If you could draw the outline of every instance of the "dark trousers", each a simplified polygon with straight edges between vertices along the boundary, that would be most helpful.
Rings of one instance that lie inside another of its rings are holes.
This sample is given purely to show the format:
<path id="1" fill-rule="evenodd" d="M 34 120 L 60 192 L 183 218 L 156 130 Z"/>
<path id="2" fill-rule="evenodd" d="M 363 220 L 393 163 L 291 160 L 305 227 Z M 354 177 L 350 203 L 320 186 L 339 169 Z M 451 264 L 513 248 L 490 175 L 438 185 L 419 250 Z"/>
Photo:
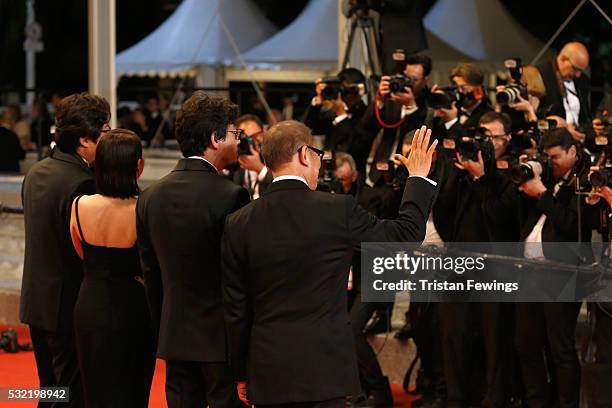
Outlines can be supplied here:
<path id="1" fill-rule="evenodd" d="M 563 408 L 575 408 L 579 407 L 580 383 L 580 364 L 577 356 L 575 335 L 576 323 L 580 308 L 582 303 L 522 303 L 516 305 L 516 347 L 519 358 L 525 393 L 525 401 L 530 408 L 545 407 L 551 406 L 549 385 L 547 380 L 549 376 L 556 385 L 556 406 Z M 545 361 L 545 350 L 548 346 L 550 354 L 550 361 Z"/>
<path id="2" fill-rule="evenodd" d="M 374 312 L 379 308 L 379 304 L 370 302 L 362 302 L 360 291 L 356 291 L 349 314 L 354 336 L 358 364 L 358 368 L 363 390 L 377 399 L 385 401 L 392 400 L 392 396 L 387 378 L 383 376 L 381 368 L 378 362 L 377 357 L 363 332 L 363 330 Z"/>
<path id="3" fill-rule="evenodd" d="M 255 405 L 256 408 L 345 408 L 345 398 L 338 398 L 330 400 L 318 402 L 306 402 L 292 403 L 272 405 Z"/>
<path id="4" fill-rule="evenodd" d="M 510 324 L 504 317 L 504 305 L 497 303 L 453 303 L 439 303 L 439 313 L 442 336 L 442 345 L 447 393 L 447 407 L 468 407 L 471 401 L 475 400 L 484 407 L 502 407 L 505 401 L 504 386 L 507 367 L 504 363 L 504 356 L 511 349 L 512 343 L 504 333 L 504 325 Z M 474 365 L 479 363 L 484 366 L 485 378 L 470 377 L 470 373 L 476 374 L 482 371 Z M 483 388 L 478 385 L 484 386 L 484 396 L 474 395 L 474 389 Z M 484 347 L 484 362 L 482 357 Z"/>
<path id="5" fill-rule="evenodd" d="M 612 383 L 612 303 L 608 302 L 607 304 L 591 304 L 590 307 L 595 320 L 592 340 L 594 348 L 594 360 L 586 363 L 583 367 L 582 383 L 585 397 L 588 403 L 588 408 L 607 408 L 612 407 L 612 390 L 610 386 Z"/>
<path id="6" fill-rule="evenodd" d="M 37 406 L 42 408 L 57 407 L 85 407 L 84 403 L 81 378 L 78 364 L 74 334 L 72 332 L 66 333 L 57 333 L 49 332 L 30 325 L 30 333 L 34 350 L 35 360 L 37 365 L 40 387 L 69 387 L 69 403 L 48 403 L 40 402 Z"/>
<path id="7" fill-rule="evenodd" d="M 439 316 L 437 303 L 420 303 L 412 302 L 409 309 L 406 313 L 406 318 L 411 324 L 413 331 L 412 337 L 417 348 L 417 352 L 421 363 L 417 379 L 417 386 L 423 395 L 423 398 L 436 397 L 444 397 L 446 394 L 446 388 L 444 380 L 444 363 L 440 335 Z"/>
<path id="8" fill-rule="evenodd" d="M 208 406 L 212 408 L 243 408 L 244 404 L 239 400 L 237 390 L 227 363 L 210 363 L 187 361 L 171 361 L 166 361 L 166 397 L 168 408 L 200 408 Z"/>

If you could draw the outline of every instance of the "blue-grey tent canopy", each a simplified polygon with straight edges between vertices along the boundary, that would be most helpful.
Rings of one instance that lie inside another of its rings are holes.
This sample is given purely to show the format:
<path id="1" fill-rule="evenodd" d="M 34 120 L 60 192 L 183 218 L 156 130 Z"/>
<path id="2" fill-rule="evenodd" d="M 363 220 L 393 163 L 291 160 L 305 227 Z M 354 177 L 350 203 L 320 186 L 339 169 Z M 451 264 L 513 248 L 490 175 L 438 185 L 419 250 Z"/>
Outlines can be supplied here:
<path id="1" fill-rule="evenodd" d="M 336 70 L 338 63 L 338 4 L 336 0 L 311 0 L 299 16 L 285 28 L 267 40 L 245 53 L 242 57 L 248 68 L 286 70 L 316 70 L 325 71 Z M 235 58 L 233 65 L 240 66 L 242 62 Z"/>
<path id="2" fill-rule="evenodd" d="M 516 21 L 498 0 L 439 0 L 425 16 L 424 21 L 425 28 L 445 43 L 467 55 L 475 60 L 496 63 L 500 63 L 508 57 L 521 57 L 525 63 L 533 59 L 544 45 L 534 37 Z"/>
<path id="3" fill-rule="evenodd" d="M 276 29 L 261 13 L 255 4 L 248 0 L 184 0 L 172 15 L 153 32 L 138 43 L 117 55 L 116 64 L 118 74 L 133 74 L 148 75 L 161 73 L 186 72 L 196 65 L 220 66 L 229 62 L 236 54 L 232 45 L 232 39 L 242 53 L 257 45 L 275 33 Z"/>

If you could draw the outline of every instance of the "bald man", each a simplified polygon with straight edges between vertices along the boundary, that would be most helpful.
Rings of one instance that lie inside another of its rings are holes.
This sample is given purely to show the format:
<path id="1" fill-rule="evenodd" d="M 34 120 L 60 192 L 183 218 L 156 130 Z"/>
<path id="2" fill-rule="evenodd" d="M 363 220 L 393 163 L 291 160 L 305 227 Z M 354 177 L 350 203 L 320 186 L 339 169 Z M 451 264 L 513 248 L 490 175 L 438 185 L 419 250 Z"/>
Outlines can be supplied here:
<path id="1" fill-rule="evenodd" d="M 590 104 L 590 80 L 586 72 L 589 65 L 589 55 L 585 46 L 578 42 L 570 42 L 565 45 L 556 57 L 538 67 L 541 73 L 546 89 L 546 95 L 542 98 L 541 105 L 547 115 L 556 115 L 565 119 L 574 140 L 588 145 L 592 140 L 593 133 L 579 130 L 579 126 L 590 126 L 592 119 Z"/>

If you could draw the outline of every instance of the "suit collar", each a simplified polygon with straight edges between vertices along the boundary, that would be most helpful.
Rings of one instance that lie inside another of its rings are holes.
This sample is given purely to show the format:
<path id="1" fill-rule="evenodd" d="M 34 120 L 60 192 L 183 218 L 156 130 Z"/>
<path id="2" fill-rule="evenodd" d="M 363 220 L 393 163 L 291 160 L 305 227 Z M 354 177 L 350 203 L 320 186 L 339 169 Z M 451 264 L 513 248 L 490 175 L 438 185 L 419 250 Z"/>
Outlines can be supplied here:
<path id="1" fill-rule="evenodd" d="M 62 152 L 57 146 L 52 151 L 50 155 L 51 158 L 57 160 L 77 165 L 81 167 L 86 169 L 91 170 L 87 163 L 82 157 L 75 153 L 70 154 Z"/>
<path id="2" fill-rule="evenodd" d="M 173 171 L 202 171 L 209 172 L 215 174 L 219 174 L 215 168 L 208 162 L 204 160 L 196 159 L 185 158 L 179 160 Z"/>
<path id="3" fill-rule="evenodd" d="M 278 191 L 293 190 L 311 190 L 308 186 L 301 181 L 293 179 L 285 179 L 287 180 L 282 180 L 271 183 L 265 191 L 264 196 Z"/>

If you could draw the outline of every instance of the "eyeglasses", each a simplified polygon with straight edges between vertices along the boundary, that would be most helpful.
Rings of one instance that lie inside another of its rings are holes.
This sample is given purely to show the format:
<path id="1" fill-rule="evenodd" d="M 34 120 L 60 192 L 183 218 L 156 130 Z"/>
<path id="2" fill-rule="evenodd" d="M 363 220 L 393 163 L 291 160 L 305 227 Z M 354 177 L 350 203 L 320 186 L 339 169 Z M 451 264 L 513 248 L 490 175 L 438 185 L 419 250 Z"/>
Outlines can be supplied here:
<path id="1" fill-rule="evenodd" d="M 235 138 L 235 140 L 239 140 L 243 137 L 244 133 L 245 132 L 241 129 L 229 130 L 228 128 L 227 132 L 233 134 Z"/>
<path id="2" fill-rule="evenodd" d="M 583 69 L 577 66 L 573 63 L 569 57 L 566 57 L 566 58 L 572 69 L 575 73 L 586 74 L 586 73 L 585 69 Z"/>
<path id="3" fill-rule="evenodd" d="M 311 150 L 312 151 L 322 160 L 324 156 L 325 152 L 322 150 L 321 150 L 309 145 L 302 145 L 298 150 L 298 151 L 304 147 Z"/>

